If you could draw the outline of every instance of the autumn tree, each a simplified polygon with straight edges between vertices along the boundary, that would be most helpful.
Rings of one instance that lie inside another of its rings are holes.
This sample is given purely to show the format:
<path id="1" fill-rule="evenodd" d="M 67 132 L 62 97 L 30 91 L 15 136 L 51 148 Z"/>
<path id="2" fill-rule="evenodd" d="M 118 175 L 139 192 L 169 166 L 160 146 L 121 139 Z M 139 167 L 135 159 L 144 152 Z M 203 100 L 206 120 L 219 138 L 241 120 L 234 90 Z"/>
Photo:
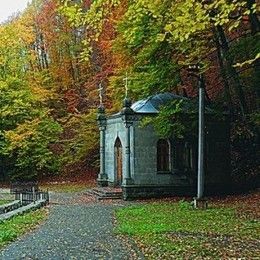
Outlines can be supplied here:
<path id="1" fill-rule="evenodd" d="M 113 93 L 118 99 L 122 99 L 122 79 L 127 71 L 131 76 L 131 95 L 134 99 L 150 95 L 159 91 L 172 91 L 192 97 L 196 97 L 196 81 L 192 80 L 186 69 L 191 65 L 198 64 L 202 65 L 200 73 L 204 73 L 206 80 L 206 86 L 208 101 L 215 100 L 221 108 L 230 112 L 233 124 L 233 140 L 237 140 L 242 128 L 242 136 L 252 141 L 257 135 L 258 114 L 257 109 L 259 100 L 257 84 L 259 85 L 258 69 L 259 53 L 259 26 L 257 2 L 249 0 L 237 1 L 216 0 L 206 1 L 189 0 L 181 1 L 166 1 L 162 0 L 154 1 L 143 0 L 129 1 L 112 1 L 101 0 L 95 1 L 85 10 L 74 1 L 64 1 L 63 11 L 74 26 L 76 24 L 88 28 L 83 52 L 90 65 L 93 64 L 91 58 L 95 53 L 95 46 L 101 42 L 101 36 L 104 29 L 105 22 L 119 6 L 126 6 L 119 20 L 114 23 L 115 33 L 115 38 L 111 38 L 111 49 L 122 57 L 120 66 L 115 68 L 114 73 L 110 75 L 108 81 Z M 171 113 L 167 110 L 168 115 L 172 117 Z M 247 126 L 241 128 L 241 123 Z M 120 88 L 121 95 L 117 95 Z M 157 121 L 162 123 L 162 119 Z"/>

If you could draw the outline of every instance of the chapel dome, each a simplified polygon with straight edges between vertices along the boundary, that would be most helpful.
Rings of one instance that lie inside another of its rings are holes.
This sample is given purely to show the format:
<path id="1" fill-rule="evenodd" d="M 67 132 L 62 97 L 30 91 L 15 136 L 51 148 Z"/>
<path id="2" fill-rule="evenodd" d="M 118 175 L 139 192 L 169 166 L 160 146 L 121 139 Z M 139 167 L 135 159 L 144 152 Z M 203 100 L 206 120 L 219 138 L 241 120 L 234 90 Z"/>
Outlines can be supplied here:
<path id="1" fill-rule="evenodd" d="M 187 99 L 187 98 L 167 92 L 168 93 L 162 93 L 151 96 L 146 99 L 140 100 L 134 103 L 131 107 L 132 110 L 136 113 L 159 113 L 160 107 L 167 104 L 172 101 L 175 100 Z"/>

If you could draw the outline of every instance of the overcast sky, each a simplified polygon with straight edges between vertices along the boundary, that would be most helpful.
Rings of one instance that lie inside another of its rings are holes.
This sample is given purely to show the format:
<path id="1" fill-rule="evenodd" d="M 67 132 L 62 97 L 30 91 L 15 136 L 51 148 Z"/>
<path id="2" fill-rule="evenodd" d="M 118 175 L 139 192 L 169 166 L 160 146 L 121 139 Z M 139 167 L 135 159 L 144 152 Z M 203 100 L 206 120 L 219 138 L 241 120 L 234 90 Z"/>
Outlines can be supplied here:
<path id="1" fill-rule="evenodd" d="M 26 7 L 28 2 L 30 2 L 30 0 L 0 0 L 0 23 L 4 21 L 10 16 L 14 13 L 24 10 Z"/>

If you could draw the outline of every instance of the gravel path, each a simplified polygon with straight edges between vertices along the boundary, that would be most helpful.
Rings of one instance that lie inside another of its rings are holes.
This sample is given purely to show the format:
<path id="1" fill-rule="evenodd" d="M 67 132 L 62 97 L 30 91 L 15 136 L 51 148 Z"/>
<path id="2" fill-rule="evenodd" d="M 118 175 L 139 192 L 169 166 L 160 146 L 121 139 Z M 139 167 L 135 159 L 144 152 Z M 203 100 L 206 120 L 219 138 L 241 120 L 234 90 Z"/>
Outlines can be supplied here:
<path id="1" fill-rule="evenodd" d="M 96 202 L 79 194 L 51 194 L 51 201 L 54 203 L 50 205 L 50 214 L 48 220 L 36 230 L 31 233 L 24 236 L 19 240 L 6 247 L 0 254 L 0 259 L 6 260 L 19 259 L 47 259 L 49 260 L 74 259 L 140 259 L 141 258 L 133 247 L 113 234 L 113 212 L 115 208 L 122 206 L 126 203 L 121 201 L 115 202 Z"/>

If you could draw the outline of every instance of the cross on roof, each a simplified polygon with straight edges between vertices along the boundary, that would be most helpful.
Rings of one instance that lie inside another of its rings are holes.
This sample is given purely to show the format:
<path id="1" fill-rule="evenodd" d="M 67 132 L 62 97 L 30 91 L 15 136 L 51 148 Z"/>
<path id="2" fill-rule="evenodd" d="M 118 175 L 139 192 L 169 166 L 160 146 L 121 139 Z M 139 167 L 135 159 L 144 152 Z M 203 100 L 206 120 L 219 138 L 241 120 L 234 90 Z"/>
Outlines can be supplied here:
<path id="1" fill-rule="evenodd" d="M 128 79 L 128 74 L 126 71 L 126 76 L 123 80 L 125 83 L 125 98 L 129 97 L 128 96 L 128 85 L 129 77 Z"/>

